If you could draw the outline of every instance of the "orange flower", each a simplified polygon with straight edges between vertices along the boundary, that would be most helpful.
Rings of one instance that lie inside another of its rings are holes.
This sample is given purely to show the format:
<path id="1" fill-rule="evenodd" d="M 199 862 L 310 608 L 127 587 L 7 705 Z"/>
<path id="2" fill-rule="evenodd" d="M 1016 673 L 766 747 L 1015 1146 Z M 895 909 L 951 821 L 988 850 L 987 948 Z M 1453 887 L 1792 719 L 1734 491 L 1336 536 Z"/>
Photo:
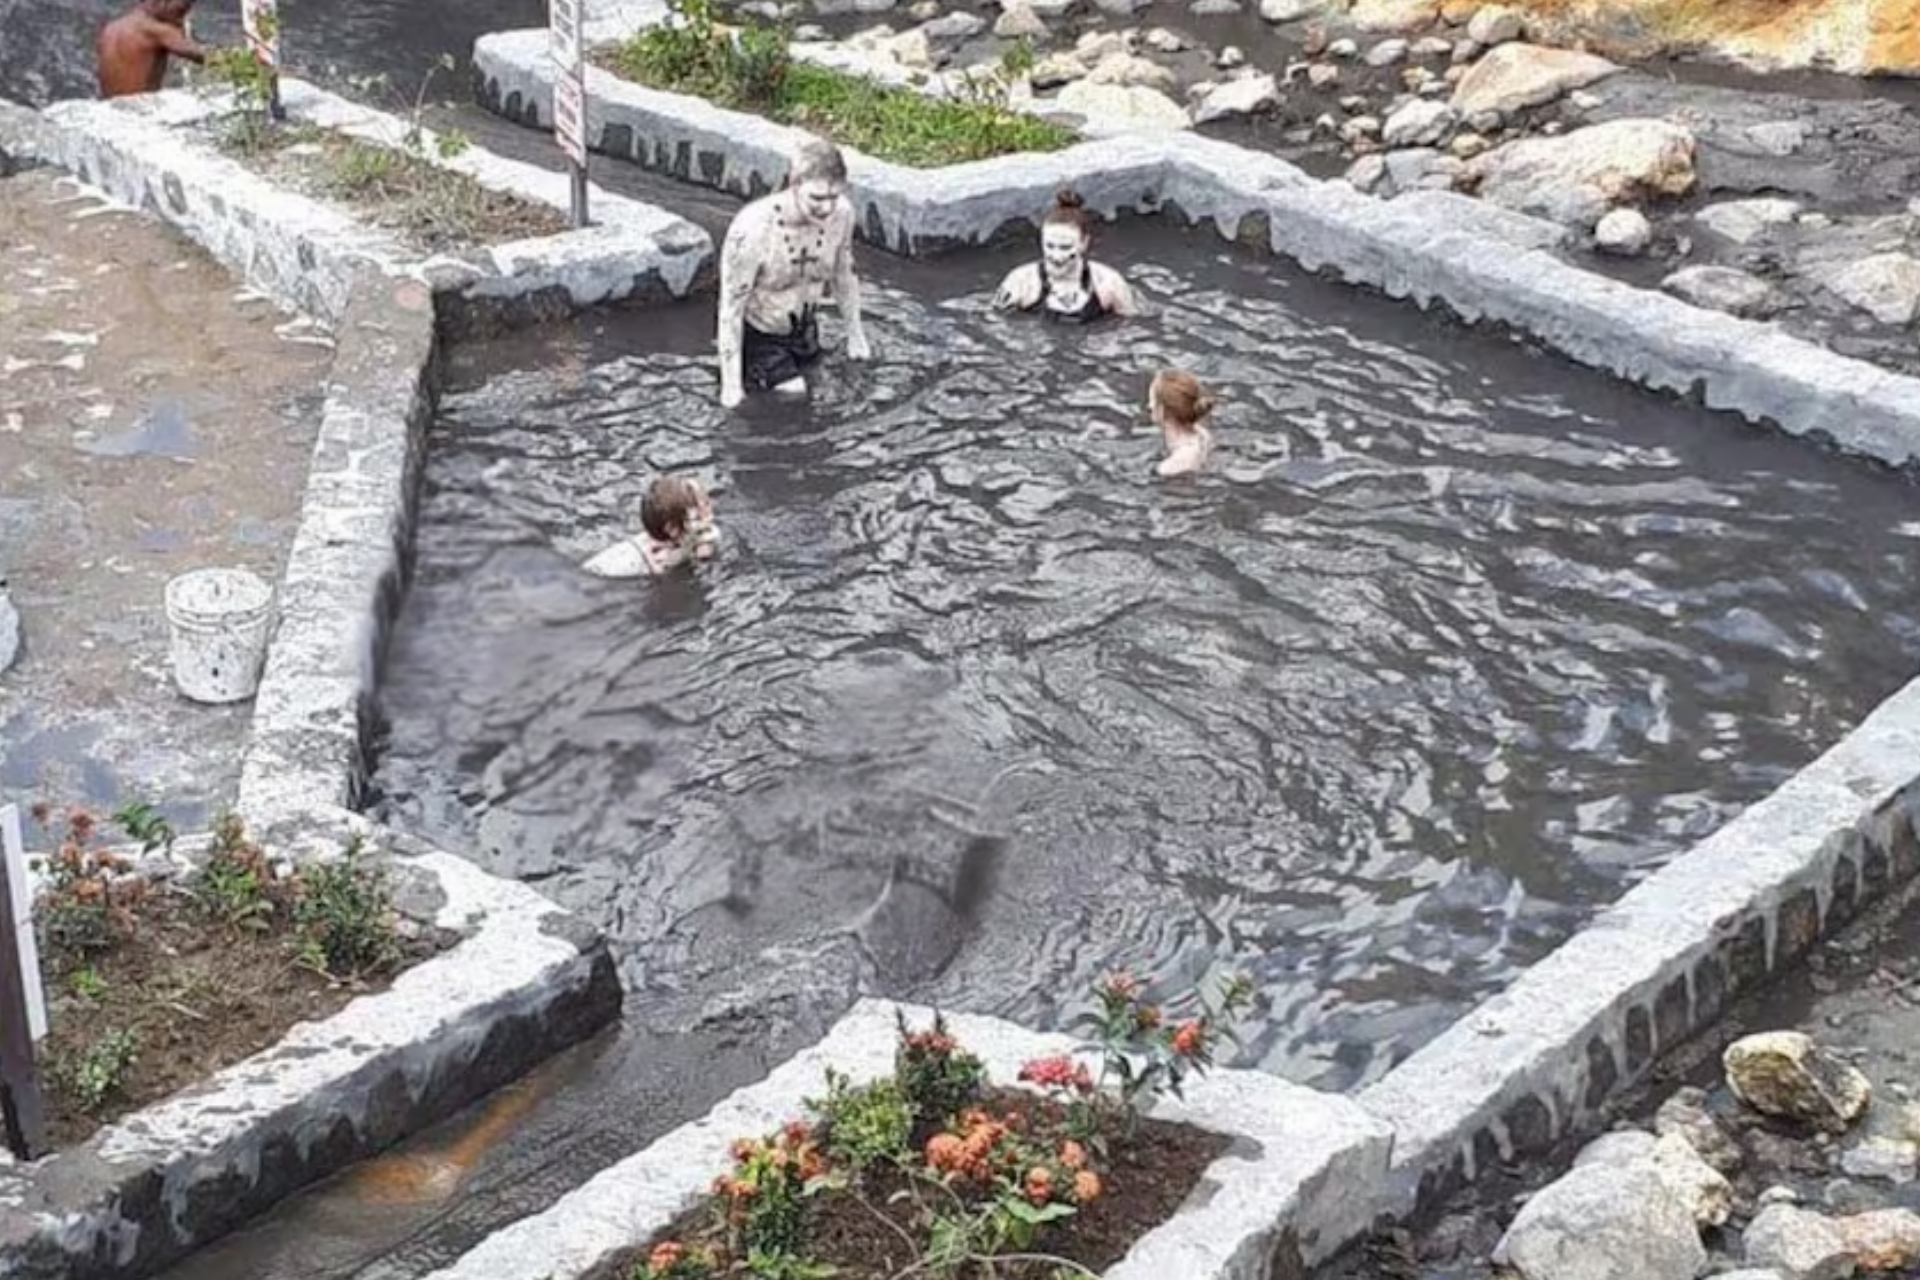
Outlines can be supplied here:
<path id="1" fill-rule="evenodd" d="M 965 1164 L 966 1148 L 961 1138 L 951 1133 L 939 1133 L 930 1138 L 926 1147 L 927 1164 L 937 1171 L 957 1171 Z"/>
<path id="2" fill-rule="evenodd" d="M 1075 1201 L 1082 1205 L 1090 1204 L 1102 1194 L 1102 1182 L 1096 1173 L 1085 1170 L 1076 1173 L 1073 1182 L 1073 1192 Z"/>
<path id="3" fill-rule="evenodd" d="M 800 1155 L 799 1172 L 802 1180 L 810 1182 L 824 1175 L 826 1171 L 825 1159 L 814 1149 L 808 1146 Z"/>
<path id="4" fill-rule="evenodd" d="M 804 1122 L 795 1121 L 789 1123 L 783 1131 L 783 1136 L 788 1144 L 797 1147 L 806 1143 L 811 1138 L 811 1132 L 809 1128 Z"/>
<path id="5" fill-rule="evenodd" d="M 1189 1058 L 1196 1057 L 1205 1046 L 1205 1029 L 1199 1021 L 1190 1021 L 1183 1024 L 1174 1032 L 1171 1043 L 1172 1050 L 1179 1056 Z"/>
<path id="6" fill-rule="evenodd" d="M 668 1271 L 685 1258 L 686 1252 L 685 1246 L 672 1240 L 658 1245 L 651 1251 L 648 1264 L 651 1270 L 658 1273 L 663 1273 Z"/>
<path id="7" fill-rule="evenodd" d="M 1060 1154 L 1060 1164 L 1070 1171 L 1081 1171 L 1087 1167 L 1088 1157 L 1084 1147 L 1076 1141 L 1069 1139 L 1063 1143 Z"/>
<path id="8" fill-rule="evenodd" d="M 1036 1166 L 1028 1171 L 1025 1178 L 1025 1195 L 1030 1202 L 1037 1206 L 1044 1205 L 1053 1197 L 1053 1174 L 1045 1168 Z"/>
<path id="9" fill-rule="evenodd" d="M 731 1147 L 731 1155 L 736 1162 L 744 1163 L 749 1160 L 756 1154 L 757 1144 L 750 1139 L 741 1138 L 735 1140 Z"/>

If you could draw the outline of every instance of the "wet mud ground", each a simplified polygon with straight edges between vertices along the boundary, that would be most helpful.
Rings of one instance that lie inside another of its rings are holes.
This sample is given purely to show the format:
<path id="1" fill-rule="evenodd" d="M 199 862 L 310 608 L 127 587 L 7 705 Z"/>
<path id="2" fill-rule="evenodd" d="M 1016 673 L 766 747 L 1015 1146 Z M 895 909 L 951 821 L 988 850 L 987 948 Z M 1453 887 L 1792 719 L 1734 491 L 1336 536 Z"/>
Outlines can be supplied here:
<path id="1" fill-rule="evenodd" d="M 22 617 L 23 646 L 17 664 L 0 676 L 0 798 L 111 806 L 125 800 L 152 796 L 181 826 L 197 824 L 232 797 L 251 707 L 203 707 L 180 698 L 171 685 L 162 590 L 177 572 L 214 565 L 243 566 L 276 581 L 298 513 L 327 357 L 307 326 L 237 294 L 233 278 L 194 247 L 153 221 L 112 209 L 48 172 L 34 172 L 0 182 L 0 564 Z"/>

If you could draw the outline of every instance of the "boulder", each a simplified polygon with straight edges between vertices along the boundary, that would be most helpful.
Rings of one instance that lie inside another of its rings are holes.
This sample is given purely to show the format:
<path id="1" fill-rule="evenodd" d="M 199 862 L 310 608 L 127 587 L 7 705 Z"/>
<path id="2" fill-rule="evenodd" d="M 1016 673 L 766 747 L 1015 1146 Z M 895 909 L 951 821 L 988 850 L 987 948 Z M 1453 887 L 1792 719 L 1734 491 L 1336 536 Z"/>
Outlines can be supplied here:
<path id="1" fill-rule="evenodd" d="M 1887 252 L 1873 255 L 1822 273 L 1818 280 L 1827 289 L 1884 324 L 1908 326 L 1920 312 L 1920 261 L 1902 252 Z"/>
<path id="2" fill-rule="evenodd" d="M 1117 51 L 1100 60 L 1094 65 L 1087 78 L 1092 83 L 1098 85 L 1141 86 L 1162 90 L 1172 89 L 1174 82 L 1173 74 L 1166 68 L 1148 58 Z"/>
<path id="3" fill-rule="evenodd" d="M 1453 41 L 1441 36 L 1429 36 L 1421 38 L 1413 43 L 1409 50 L 1410 56 L 1423 59 L 1448 58 L 1452 54 L 1454 47 Z"/>
<path id="4" fill-rule="evenodd" d="M 1342 37 L 1331 41 L 1325 46 L 1325 54 L 1330 57 L 1349 60 L 1359 57 L 1360 49 L 1357 41 L 1349 37 Z"/>
<path id="5" fill-rule="evenodd" d="M 1046 39 L 1050 33 L 1046 24 L 1028 0 L 1011 0 L 995 20 L 992 29 L 994 36 L 1005 39 Z"/>
<path id="6" fill-rule="evenodd" d="M 1029 74 L 1029 81 L 1034 89 L 1041 90 L 1056 88 L 1084 79 L 1090 70 L 1083 61 L 1071 53 L 1057 52 L 1040 59 Z"/>
<path id="7" fill-rule="evenodd" d="M 1713 233 L 1740 245 L 1747 245 L 1760 238 L 1770 227 L 1791 222 L 1800 214 L 1802 206 L 1794 201 L 1776 198 L 1757 198 L 1753 199 L 1721 202 L 1706 207 L 1695 214 L 1695 220 Z"/>
<path id="8" fill-rule="evenodd" d="M 1573 1162 L 1575 1168 L 1601 1164 L 1646 1164 L 1655 1170 L 1671 1193 L 1687 1206 L 1696 1223 L 1702 1226 L 1720 1226 L 1730 1218 L 1733 1205 L 1733 1188 L 1726 1178 L 1704 1162 L 1679 1133 L 1657 1138 L 1641 1130 L 1623 1130 L 1601 1136 L 1582 1149 Z"/>
<path id="9" fill-rule="evenodd" d="M 1808 128 L 1802 121 L 1784 120 L 1759 123 L 1746 127 L 1740 134 L 1747 144 L 1762 154 L 1782 158 L 1792 155 L 1805 144 Z"/>
<path id="10" fill-rule="evenodd" d="M 1260 0 L 1259 10 L 1261 18 L 1276 24 L 1296 21 L 1317 15 L 1325 9 L 1324 0 Z"/>
<path id="11" fill-rule="evenodd" d="M 1348 16 L 1353 24 L 1365 30 L 1396 32 L 1406 32 L 1432 26 L 1439 18 L 1440 0 L 1356 0 Z"/>
<path id="12" fill-rule="evenodd" d="M 1606 59 L 1588 54 L 1510 42 L 1488 52 L 1457 84 L 1452 104 L 1464 118 L 1488 110 L 1506 115 L 1551 101 L 1565 93 L 1613 75 L 1622 69 Z"/>
<path id="13" fill-rule="evenodd" d="M 1637 210 L 1623 208 L 1610 211 L 1601 218 L 1595 228 L 1595 244 L 1600 251 L 1620 256 L 1638 256 L 1646 250 L 1652 240 L 1652 227 L 1646 217 Z"/>
<path id="14" fill-rule="evenodd" d="M 1843 1131 L 1862 1115 L 1871 1099 L 1871 1085 L 1862 1073 L 1818 1047 L 1811 1038 L 1799 1032 L 1771 1032 L 1744 1037 L 1728 1047 L 1722 1059 L 1733 1093 L 1754 1110 L 1833 1132 Z M 1920 303 L 1920 278 L 1916 278 L 1914 301 Z"/>
<path id="15" fill-rule="evenodd" d="M 1307 68 L 1307 78 L 1310 85 L 1317 89 L 1325 89 L 1337 83 L 1340 78 L 1339 68 L 1328 64 L 1317 63 Z"/>
<path id="16" fill-rule="evenodd" d="M 1142 43 L 1150 50 L 1165 54 L 1178 54 L 1188 47 L 1186 41 L 1179 35 L 1163 27 L 1156 27 L 1147 31 L 1142 38 Z"/>
<path id="17" fill-rule="evenodd" d="M 930 40 L 957 41 L 969 39 L 987 29 L 987 21 L 976 14 L 960 10 L 955 10 L 928 21 L 920 28 Z"/>
<path id="18" fill-rule="evenodd" d="M 1501 5 L 1488 5 L 1478 10 L 1467 25 L 1467 37 L 1482 46 L 1491 47 L 1521 40 L 1525 33 L 1525 20 L 1519 12 Z"/>
<path id="19" fill-rule="evenodd" d="M 1534 1195 L 1523 1206 L 1493 1254 L 1496 1264 L 1518 1270 L 1528 1280 L 1693 1280 L 1708 1262 L 1691 1214 L 1646 1160 L 1622 1163 L 1599 1163 L 1578 1167 Z"/>
<path id="20" fill-rule="evenodd" d="M 1838 1224 L 1822 1215 L 1793 1206 L 1775 1205 L 1762 1210 L 1748 1226 L 1744 1234 L 1745 1259 L 1751 1266 L 1772 1268 L 1788 1280 L 1843 1280 L 1854 1273 L 1855 1265 Z"/>
<path id="21" fill-rule="evenodd" d="M 1909 1209 L 1896 1208 L 1858 1214 L 1838 1220 L 1837 1225 L 1845 1247 L 1860 1271 L 1874 1273 L 1906 1271 L 1920 1264 L 1920 1215 Z"/>
<path id="22" fill-rule="evenodd" d="M 1343 176 L 1346 182 L 1360 192 L 1372 192 L 1382 184 L 1387 174 L 1386 160 L 1383 156 L 1376 154 L 1362 157 L 1350 166 Z"/>
<path id="23" fill-rule="evenodd" d="M 1660 287 L 1694 305 L 1719 310 L 1741 317 L 1761 318 L 1779 311 L 1783 303 L 1775 290 L 1766 282 L 1738 269 L 1711 265 L 1696 265 L 1680 269 L 1665 278 Z"/>
<path id="24" fill-rule="evenodd" d="M 1339 125 L 1338 134 L 1342 142 L 1351 147 L 1380 138 L 1382 127 L 1381 121 L 1375 116 L 1362 115 L 1351 118 Z"/>
<path id="25" fill-rule="evenodd" d="M 1704 1090 L 1690 1086 L 1679 1089 L 1662 1103 L 1655 1116 L 1654 1131 L 1661 1138 L 1673 1133 L 1682 1136 L 1702 1159 L 1723 1174 L 1730 1174 L 1740 1166 L 1742 1155 L 1739 1145 L 1707 1108 L 1708 1097 Z M 1764 290 L 1771 292 L 1764 283 L 1754 280 Z"/>
<path id="26" fill-rule="evenodd" d="M 1450 190 L 1455 186 L 1465 166 L 1457 159 L 1431 148 L 1411 148 L 1386 152 L 1385 157 L 1388 181 L 1394 194 L 1416 189 Z"/>
<path id="27" fill-rule="evenodd" d="M 1444 103 L 1428 100 L 1414 100 L 1390 115 L 1385 122 L 1382 137 L 1389 147 L 1437 145 L 1444 139 L 1458 121 L 1452 108 Z"/>
<path id="28" fill-rule="evenodd" d="M 1378 42 L 1367 50 L 1364 55 L 1364 60 L 1369 67 L 1384 68 L 1404 61 L 1408 55 L 1409 42 L 1399 37 Z"/>
<path id="29" fill-rule="evenodd" d="M 1920 1173 L 1920 1148 L 1913 1142 L 1902 1138 L 1874 1137 L 1844 1151 L 1840 1159 L 1841 1168 L 1850 1177 L 1903 1184 L 1914 1181 Z"/>
<path id="30" fill-rule="evenodd" d="M 1269 73 L 1255 73 L 1237 77 L 1217 84 L 1198 98 L 1192 108 L 1193 121 L 1198 125 L 1224 118 L 1249 115 L 1269 110 L 1278 105 L 1279 95 L 1275 78 Z"/>
<path id="31" fill-rule="evenodd" d="M 1628 1129 L 1604 1134 L 1590 1142 L 1579 1151 L 1572 1162 L 1573 1168 L 1606 1163 L 1618 1164 L 1651 1159 L 1657 1143 L 1655 1136 L 1642 1130 Z"/>
<path id="32" fill-rule="evenodd" d="M 1694 184 L 1694 138 L 1687 129 L 1664 120 L 1626 119 L 1585 127 L 1556 138 L 1528 138 L 1503 145 L 1473 160 L 1471 176 L 1483 198 L 1519 212 L 1541 215 L 1569 225 L 1591 227 L 1615 204 L 1686 193 Z"/>
<path id="33" fill-rule="evenodd" d="M 1483 135 L 1468 131 L 1455 136 L 1449 144 L 1448 151 L 1454 156 L 1464 161 L 1484 153 L 1491 145 Z"/>
<path id="34" fill-rule="evenodd" d="M 1055 100 L 1060 108 L 1086 118 L 1090 128 L 1098 132 L 1155 132 L 1187 129 L 1191 122 L 1185 110 L 1163 93 L 1149 87 L 1095 83 L 1089 80 L 1080 80 L 1066 86 Z"/>
<path id="35" fill-rule="evenodd" d="M 1215 59 L 1215 66 L 1223 70 L 1231 70 L 1245 65 L 1247 60 L 1244 51 L 1237 46 L 1227 45 L 1220 50 Z"/>

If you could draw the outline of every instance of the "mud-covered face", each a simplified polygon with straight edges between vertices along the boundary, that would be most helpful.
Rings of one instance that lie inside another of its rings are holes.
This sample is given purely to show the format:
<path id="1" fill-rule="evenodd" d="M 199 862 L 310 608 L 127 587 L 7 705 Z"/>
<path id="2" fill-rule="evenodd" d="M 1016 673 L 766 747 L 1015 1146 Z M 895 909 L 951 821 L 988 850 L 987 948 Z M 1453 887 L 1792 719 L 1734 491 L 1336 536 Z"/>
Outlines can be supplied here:
<path id="1" fill-rule="evenodd" d="M 843 184 L 824 179 L 810 179 L 800 183 L 795 189 L 795 204 L 804 217 L 816 223 L 824 222 L 832 216 L 844 192 Z"/>
<path id="2" fill-rule="evenodd" d="M 1077 281 L 1082 273 L 1087 245 L 1086 237 L 1073 225 L 1061 223 L 1049 223 L 1043 227 L 1041 234 L 1042 263 L 1049 278 L 1062 281 Z"/>

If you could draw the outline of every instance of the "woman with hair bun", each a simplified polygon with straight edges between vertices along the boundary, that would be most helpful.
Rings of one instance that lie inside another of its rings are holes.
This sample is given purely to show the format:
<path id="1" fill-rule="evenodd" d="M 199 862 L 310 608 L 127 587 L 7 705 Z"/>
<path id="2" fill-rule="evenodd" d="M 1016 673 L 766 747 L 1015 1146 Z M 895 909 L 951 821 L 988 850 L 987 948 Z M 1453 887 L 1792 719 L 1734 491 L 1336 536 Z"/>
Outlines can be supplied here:
<path id="1" fill-rule="evenodd" d="M 999 310 L 1040 311 L 1046 318 L 1071 323 L 1087 323 L 1109 315 L 1136 315 L 1139 308 L 1132 289 L 1118 271 L 1089 259 L 1092 225 L 1080 196 L 1070 190 L 1061 191 L 1040 229 L 1041 260 L 1017 268 L 1004 279 L 992 303 Z"/>

